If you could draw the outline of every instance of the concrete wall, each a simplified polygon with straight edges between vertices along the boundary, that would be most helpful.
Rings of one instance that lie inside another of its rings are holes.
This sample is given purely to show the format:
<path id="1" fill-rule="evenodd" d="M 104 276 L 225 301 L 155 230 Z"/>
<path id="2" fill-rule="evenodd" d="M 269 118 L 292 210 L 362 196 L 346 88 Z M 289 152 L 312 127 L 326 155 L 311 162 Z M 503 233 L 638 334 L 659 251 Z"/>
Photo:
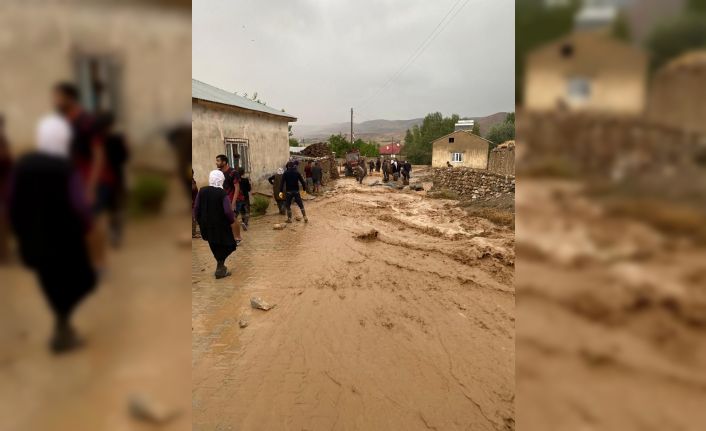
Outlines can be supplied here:
<path id="1" fill-rule="evenodd" d="M 266 179 L 275 172 L 277 168 L 284 166 L 289 158 L 288 124 L 287 120 L 279 117 L 231 108 L 212 103 L 199 101 L 192 103 L 192 164 L 197 184 L 201 187 L 208 184 L 208 173 L 215 168 L 215 159 L 218 154 L 225 154 L 224 138 L 240 138 L 249 140 L 251 169 L 249 173 L 254 189 L 263 192 L 268 190 L 269 184 Z"/>
<path id="2" fill-rule="evenodd" d="M 118 113 L 120 126 L 127 134 L 132 144 L 139 149 L 145 143 L 162 142 L 165 128 L 188 119 L 189 111 L 191 63 L 191 17 L 189 11 L 182 8 L 174 10 L 114 2 L 97 5 L 89 3 L 4 0 L 0 3 L 0 56 L 3 60 L 0 81 L 0 110 L 6 117 L 8 137 L 15 147 L 22 149 L 33 146 L 35 125 L 39 117 L 51 110 L 50 89 L 59 80 L 75 80 L 73 57 L 76 53 L 84 53 L 110 56 L 120 65 L 122 78 L 119 87 L 122 109 Z"/>
<path id="3" fill-rule="evenodd" d="M 513 141 L 512 143 L 507 143 L 495 148 L 490 151 L 488 163 L 488 171 L 503 175 L 515 175 L 515 145 Z"/>
<path id="4" fill-rule="evenodd" d="M 627 44 L 613 40 L 599 33 L 589 32 L 581 32 L 541 48 L 529 55 L 526 68 L 524 101 L 526 109 L 537 111 L 553 110 L 562 105 L 575 110 L 635 115 L 643 112 L 646 104 L 647 57 L 643 52 Z M 591 84 L 591 95 L 585 103 L 579 104 L 572 102 L 568 96 L 568 82 L 571 77 L 580 77 L 588 79 Z M 569 57 L 562 54 L 564 47 L 571 47 L 573 52 Z"/>
<path id="5" fill-rule="evenodd" d="M 468 132 L 458 131 L 444 137 L 440 138 L 433 142 L 432 163 L 432 167 L 445 167 L 448 160 L 455 166 L 460 166 L 472 168 L 483 169 L 487 169 L 489 142 Z M 452 153 L 459 152 L 463 153 L 463 161 L 459 163 L 451 161 Z M 453 143 L 449 142 L 450 137 L 454 139 Z"/>

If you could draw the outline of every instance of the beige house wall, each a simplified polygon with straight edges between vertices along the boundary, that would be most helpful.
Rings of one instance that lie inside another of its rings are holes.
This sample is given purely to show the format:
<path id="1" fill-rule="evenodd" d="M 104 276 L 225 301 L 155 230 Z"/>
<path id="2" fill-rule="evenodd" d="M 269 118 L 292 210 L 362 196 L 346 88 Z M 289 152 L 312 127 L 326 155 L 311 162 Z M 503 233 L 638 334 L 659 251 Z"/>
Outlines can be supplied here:
<path id="1" fill-rule="evenodd" d="M 489 145 L 488 141 L 470 133 L 462 131 L 458 131 L 433 141 L 432 162 L 432 167 L 446 167 L 447 160 L 454 166 L 461 166 L 479 169 L 486 169 L 488 164 L 488 157 Z M 463 162 L 455 162 L 451 161 L 452 154 L 456 152 L 463 153 Z M 454 138 L 454 143 L 449 142 L 449 138 Z"/>
<path id="2" fill-rule="evenodd" d="M 284 118 L 225 106 L 199 100 L 192 103 L 192 164 L 197 184 L 201 187 L 208 184 L 208 173 L 215 168 L 215 159 L 218 154 L 226 154 L 224 138 L 234 138 L 247 139 L 250 153 L 250 170 L 249 175 L 256 190 L 266 189 L 269 184 L 266 179 L 279 168 L 285 165 L 289 158 L 288 121 Z"/>
<path id="3" fill-rule="evenodd" d="M 74 80 L 73 56 L 77 53 L 108 55 L 117 60 L 121 67 L 119 127 L 127 133 L 132 145 L 139 147 L 146 143 L 163 142 L 164 130 L 179 122 L 187 122 L 189 114 L 191 59 L 191 17 L 188 11 L 142 6 L 134 1 L 127 4 L 116 2 L 93 5 L 89 2 L 33 2 L 14 0 L 0 1 L 0 58 L 4 58 L 0 80 L 0 111 L 5 115 L 8 136 L 14 147 L 22 149 L 33 146 L 35 125 L 39 117 L 51 110 L 50 90 L 60 80 Z"/>
<path id="4" fill-rule="evenodd" d="M 525 106 L 527 110 L 542 111 L 553 110 L 562 105 L 574 110 L 633 115 L 641 114 L 645 110 L 647 85 L 647 57 L 643 52 L 627 44 L 614 40 L 603 34 L 587 32 L 574 35 L 541 48 L 529 55 L 527 62 L 525 81 Z M 587 78 L 591 84 L 590 98 L 582 103 L 576 103 L 569 98 L 568 87 L 569 78 Z M 563 46 L 572 46 L 573 54 L 569 57 L 562 56 Z"/>

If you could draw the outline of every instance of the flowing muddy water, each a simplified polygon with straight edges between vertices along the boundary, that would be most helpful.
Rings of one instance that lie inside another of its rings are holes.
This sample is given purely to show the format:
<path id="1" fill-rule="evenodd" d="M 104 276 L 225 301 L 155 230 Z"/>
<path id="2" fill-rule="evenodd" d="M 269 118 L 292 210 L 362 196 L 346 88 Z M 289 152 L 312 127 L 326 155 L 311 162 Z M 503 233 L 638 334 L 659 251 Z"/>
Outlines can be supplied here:
<path id="1" fill-rule="evenodd" d="M 273 230 L 273 224 L 285 221 L 281 215 L 269 215 L 253 220 L 244 242 L 227 263 L 235 275 L 221 280 L 213 280 L 214 263 L 205 241 L 193 241 L 192 283 L 193 309 L 193 421 L 195 430 L 505 430 L 514 428 L 514 235 L 510 229 L 497 226 L 484 219 L 470 217 L 452 201 L 431 199 L 420 193 L 367 185 L 380 178 L 368 177 L 362 186 L 344 177 L 322 196 L 305 202 L 310 223 L 296 222 L 282 230 Z M 250 308 L 250 297 L 258 296 L 277 307 L 267 312 Z M 240 328 L 239 321 L 248 321 L 248 327 Z"/>
<path id="2" fill-rule="evenodd" d="M 518 314 L 517 345 L 517 419 L 521 429 L 533 431 L 556 430 L 702 430 L 706 421 L 706 274 L 706 252 L 703 248 L 658 232 L 638 220 L 611 216 L 598 200 L 590 198 L 580 183 L 523 179 L 521 193 L 517 195 L 517 241 L 519 261 L 517 268 Z"/>

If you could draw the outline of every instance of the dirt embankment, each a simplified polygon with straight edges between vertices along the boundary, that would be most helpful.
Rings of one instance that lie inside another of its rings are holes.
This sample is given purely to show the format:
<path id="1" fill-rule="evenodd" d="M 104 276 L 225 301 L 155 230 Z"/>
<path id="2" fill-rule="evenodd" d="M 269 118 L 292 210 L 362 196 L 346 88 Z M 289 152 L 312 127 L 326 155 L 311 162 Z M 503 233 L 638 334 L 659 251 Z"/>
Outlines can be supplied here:
<path id="1" fill-rule="evenodd" d="M 305 202 L 310 223 L 296 222 L 282 230 L 272 230 L 272 225 L 283 221 L 279 215 L 268 215 L 253 222 L 242 246 L 228 263 L 235 266 L 234 277 L 217 281 L 212 280 L 212 264 L 206 243 L 195 242 L 193 266 L 193 385 L 194 429 L 272 430 L 276 429 L 341 430 L 514 430 L 514 235 L 511 229 L 468 214 L 455 201 L 424 198 L 424 192 L 401 191 L 366 185 L 378 178 L 369 177 L 363 187 L 343 178 L 324 196 Z M 250 308 L 250 297 L 258 296 L 277 306 L 266 312 Z M 248 321 L 247 327 L 239 328 L 239 320 Z"/>

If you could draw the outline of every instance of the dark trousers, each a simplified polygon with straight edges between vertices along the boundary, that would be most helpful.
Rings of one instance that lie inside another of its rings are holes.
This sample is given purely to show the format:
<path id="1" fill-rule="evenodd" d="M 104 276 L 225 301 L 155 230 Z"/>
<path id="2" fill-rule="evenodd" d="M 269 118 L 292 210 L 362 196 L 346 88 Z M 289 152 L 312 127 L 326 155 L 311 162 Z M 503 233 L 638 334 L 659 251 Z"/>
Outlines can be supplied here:
<path id="1" fill-rule="evenodd" d="M 285 205 L 285 201 L 283 200 L 276 200 L 276 201 L 280 215 L 284 215 L 286 211 Z"/>
<path id="2" fill-rule="evenodd" d="M 214 257 L 218 261 L 224 261 L 234 252 L 236 248 L 236 244 L 229 245 L 219 244 L 213 243 L 209 241 L 208 243 Z"/>
<path id="3" fill-rule="evenodd" d="M 290 191 L 286 192 L 286 199 L 285 203 L 287 212 L 291 212 L 291 205 L 293 199 L 298 206 L 303 212 L 304 208 L 304 207 L 300 192 L 288 192 Z"/>

